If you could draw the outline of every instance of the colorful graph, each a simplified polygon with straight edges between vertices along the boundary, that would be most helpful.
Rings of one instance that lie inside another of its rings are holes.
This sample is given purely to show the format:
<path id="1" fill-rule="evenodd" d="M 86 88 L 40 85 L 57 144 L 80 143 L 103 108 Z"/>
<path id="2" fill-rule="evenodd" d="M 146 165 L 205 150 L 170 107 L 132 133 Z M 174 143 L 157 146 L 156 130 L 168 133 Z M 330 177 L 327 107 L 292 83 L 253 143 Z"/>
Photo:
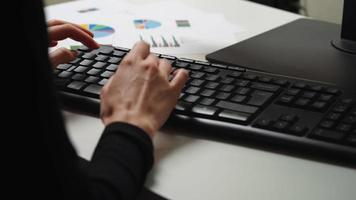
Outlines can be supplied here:
<path id="1" fill-rule="evenodd" d="M 161 26 L 161 23 L 157 21 L 144 19 L 136 19 L 135 21 L 134 19 L 134 24 L 137 29 L 152 29 L 157 28 Z"/>
<path id="2" fill-rule="evenodd" d="M 97 38 L 106 37 L 113 34 L 116 31 L 113 28 L 108 26 L 96 24 L 82 24 L 81 26 L 86 29 L 93 33 L 94 34 L 94 38 Z"/>

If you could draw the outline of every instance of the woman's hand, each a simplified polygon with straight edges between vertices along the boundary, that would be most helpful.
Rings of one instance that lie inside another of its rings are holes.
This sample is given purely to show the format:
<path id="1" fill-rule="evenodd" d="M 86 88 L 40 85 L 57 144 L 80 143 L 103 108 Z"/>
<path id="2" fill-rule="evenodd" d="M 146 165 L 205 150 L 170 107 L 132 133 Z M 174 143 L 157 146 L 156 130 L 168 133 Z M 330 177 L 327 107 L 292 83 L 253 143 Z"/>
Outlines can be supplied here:
<path id="1" fill-rule="evenodd" d="M 79 42 L 90 48 L 94 49 L 99 48 L 99 45 L 95 42 L 93 38 L 93 34 L 89 31 L 76 24 L 58 20 L 51 20 L 47 23 L 48 26 L 49 47 L 53 47 L 57 45 L 58 41 L 70 38 Z M 60 48 L 50 53 L 49 57 L 53 67 L 55 67 L 60 64 L 69 62 L 76 58 L 76 53 L 65 48 Z"/>
<path id="2" fill-rule="evenodd" d="M 150 53 L 149 46 L 145 43 L 139 41 L 132 49 L 123 60 L 119 66 L 115 74 L 110 78 L 108 82 L 103 88 L 101 92 L 101 118 L 104 124 L 107 125 L 113 122 L 126 122 L 138 126 L 152 137 L 168 118 L 171 112 L 176 104 L 181 91 L 185 84 L 188 78 L 188 74 L 186 70 L 177 70 L 170 82 L 169 77 L 172 70 L 170 63 L 165 60 L 158 58 Z"/>

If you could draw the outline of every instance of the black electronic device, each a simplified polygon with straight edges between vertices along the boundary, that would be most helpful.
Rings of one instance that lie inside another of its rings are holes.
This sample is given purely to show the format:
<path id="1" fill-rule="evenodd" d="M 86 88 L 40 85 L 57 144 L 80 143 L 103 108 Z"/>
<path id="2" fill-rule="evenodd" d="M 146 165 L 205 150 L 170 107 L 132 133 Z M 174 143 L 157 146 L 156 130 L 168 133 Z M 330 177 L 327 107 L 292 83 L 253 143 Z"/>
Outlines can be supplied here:
<path id="1" fill-rule="evenodd" d="M 311 155 L 315 154 L 327 159 L 332 158 L 356 164 L 356 95 L 352 89 L 338 87 L 328 84 L 250 70 L 240 67 L 217 64 L 188 59 L 177 58 L 169 55 L 156 54 L 159 58 L 164 58 L 171 62 L 174 70 L 182 68 L 190 71 L 190 78 L 180 96 L 171 118 L 180 128 L 193 129 L 199 129 L 193 133 L 231 142 L 246 140 L 257 141 L 261 145 L 270 144 L 277 147 L 281 146 L 288 150 L 292 149 Z M 78 106 L 82 110 L 86 111 L 90 109 L 88 105 L 93 105 L 95 110 L 99 112 L 99 95 L 102 88 L 120 66 L 119 64 L 129 50 L 117 47 L 103 46 L 99 49 L 91 50 L 84 47 L 78 49 L 78 58 L 69 63 L 59 65 L 54 72 L 56 85 L 60 91 L 63 105 L 68 105 L 72 108 Z"/>
<path id="2" fill-rule="evenodd" d="M 207 60 L 212 62 L 246 67 L 251 69 L 310 80 L 322 82 L 335 85 L 353 90 L 356 93 L 356 54 L 356 1 L 352 0 L 345 0 L 344 5 L 344 13 L 342 26 L 336 24 L 307 19 L 299 19 L 297 20 L 254 37 L 225 48 L 212 53 L 206 56 Z"/>

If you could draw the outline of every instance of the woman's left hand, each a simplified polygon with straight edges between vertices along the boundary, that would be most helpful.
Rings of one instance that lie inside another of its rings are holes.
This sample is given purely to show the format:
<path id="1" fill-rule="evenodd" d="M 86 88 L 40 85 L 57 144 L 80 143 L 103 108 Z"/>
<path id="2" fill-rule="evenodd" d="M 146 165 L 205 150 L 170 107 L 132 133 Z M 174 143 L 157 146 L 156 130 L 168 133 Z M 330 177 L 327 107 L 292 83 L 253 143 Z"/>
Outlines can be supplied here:
<path id="1" fill-rule="evenodd" d="M 99 44 L 95 42 L 93 38 L 93 34 L 86 29 L 76 24 L 70 23 L 65 21 L 57 20 L 51 20 L 47 23 L 48 26 L 49 47 L 53 47 L 57 45 L 58 41 L 70 38 L 77 41 L 81 43 L 89 48 L 94 49 L 99 48 Z M 53 67 L 55 67 L 60 64 L 69 62 L 76 58 L 76 53 L 65 48 L 60 48 L 50 53 L 49 57 Z"/>

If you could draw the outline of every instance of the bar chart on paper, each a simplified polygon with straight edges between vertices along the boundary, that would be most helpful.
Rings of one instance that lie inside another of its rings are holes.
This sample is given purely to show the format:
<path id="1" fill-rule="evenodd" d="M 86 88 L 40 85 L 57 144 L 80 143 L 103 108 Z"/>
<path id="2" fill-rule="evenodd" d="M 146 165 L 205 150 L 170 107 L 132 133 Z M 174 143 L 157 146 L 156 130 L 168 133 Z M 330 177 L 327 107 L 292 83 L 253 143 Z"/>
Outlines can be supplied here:
<path id="1" fill-rule="evenodd" d="M 149 43 L 151 47 L 159 47 L 164 48 L 175 47 L 179 47 L 181 46 L 180 42 L 176 36 L 174 35 L 146 35 L 140 34 L 140 40 Z"/>

